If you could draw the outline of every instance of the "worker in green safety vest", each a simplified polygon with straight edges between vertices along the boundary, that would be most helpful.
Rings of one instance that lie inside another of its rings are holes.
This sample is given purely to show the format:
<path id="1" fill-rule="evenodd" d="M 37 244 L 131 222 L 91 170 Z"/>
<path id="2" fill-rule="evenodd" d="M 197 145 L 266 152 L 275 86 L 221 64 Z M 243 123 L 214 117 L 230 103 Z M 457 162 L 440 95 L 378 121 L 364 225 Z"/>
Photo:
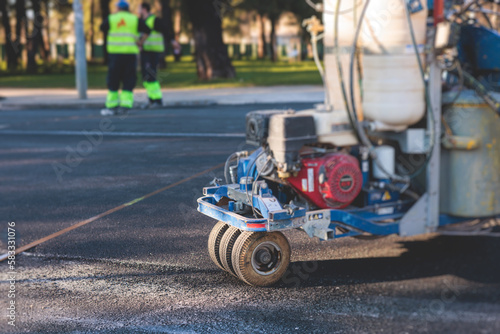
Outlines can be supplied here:
<path id="1" fill-rule="evenodd" d="M 134 99 L 133 90 L 136 84 L 137 78 L 137 57 L 144 43 L 151 32 L 143 20 L 129 12 L 129 6 L 128 2 L 124 0 L 120 0 L 117 4 L 118 11 L 107 18 L 101 26 L 101 29 L 107 36 L 108 68 L 107 84 L 109 90 L 106 101 L 106 108 L 101 110 L 101 115 L 115 115 L 125 113 L 133 107 L 134 103 Z M 119 94 L 120 85 L 123 90 Z"/>
<path id="2" fill-rule="evenodd" d="M 181 49 L 179 43 L 175 40 L 172 27 L 171 18 L 167 18 L 163 20 L 151 14 L 151 7 L 149 3 L 143 2 L 139 9 L 139 16 L 152 31 L 143 46 L 140 57 L 141 59 L 141 67 L 143 80 L 143 84 L 147 92 L 149 100 L 148 107 L 159 107 L 163 105 L 161 86 L 157 76 L 157 70 L 160 57 L 165 53 L 165 40 L 170 41 L 175 50 Z"/>

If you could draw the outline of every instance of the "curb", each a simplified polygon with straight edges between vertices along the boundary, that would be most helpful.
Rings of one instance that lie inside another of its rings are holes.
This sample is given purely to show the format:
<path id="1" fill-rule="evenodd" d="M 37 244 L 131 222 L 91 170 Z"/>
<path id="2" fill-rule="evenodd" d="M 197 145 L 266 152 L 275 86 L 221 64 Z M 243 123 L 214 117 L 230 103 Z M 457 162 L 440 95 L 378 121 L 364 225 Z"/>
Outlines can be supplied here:
<path id="1" fill-rule="evenodd" d="M 37 105 L 33 104 L 20 104 L 18 103 L 14 104 L 4 103 L 0 102 L 0 111 L 5 110 L 19 110 L 40 109 L 45 110 L 50 109 L 54 110 L 77 109 L 87 109 L 104 108 L 104 102 L 100 103 L 92 102 L 84 103 L 86 102 L 78 103 L 68 103 L 46 104 L 46 103 Z M 217 101 L 209 100 L 195 100 L 193 101 L 182 101 L 170 102 L 164 103 L 163 107 L 180 107 L 203 106 L 209 106 L 218 105 Z M 147 110 L 150 108 L 144 108 L 139 105 L 134 105 L 134 109 L 138 109 Z"/>
<path id="2" fill-rule="evenodd" d="M 2 103 L 0 99 L 0 111 L 25 110 L 35 109 L 40 110 L 63 110 L 74 109 L 78 110 L 85 109 L 97 109 L 104 108 L 104 102 L 100 103 L 92 102 L 74 103 L 40 104 L 38 105 L 30 103 L 23 104 L 15 103 L 17 104 Z M 275 104 L 295 104 L 308 103 L 315 104 L 323 102 L 319 100 L 303 101 L 251 101 L 247 100 L 240 103 L 231 103 L 212 100 L 193 100 L 191 101 L 174 101 L 164 103 L 163 108 L 175 107 L 190 107 L 203 106 L 230 105 L 242 105 Z M 162 108 L 144 108 L 136 104 L 133 109 L 140 110 L 157 110 Z"/>

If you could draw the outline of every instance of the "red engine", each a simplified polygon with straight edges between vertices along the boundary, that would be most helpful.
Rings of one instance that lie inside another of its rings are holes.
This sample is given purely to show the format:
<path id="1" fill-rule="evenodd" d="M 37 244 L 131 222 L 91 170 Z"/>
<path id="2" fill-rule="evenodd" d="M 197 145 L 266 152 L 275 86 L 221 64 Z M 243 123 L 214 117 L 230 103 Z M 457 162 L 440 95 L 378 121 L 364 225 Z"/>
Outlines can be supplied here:
<path id="1" fill-rule="evenodd" d="M 344 208 L 354 201 L 359 194 L 362 188 L 363 179 L 358 160 L 352 156 L 344 153 L 335 153 L 316 158 L 306 158 L 302 160 L 302 167 L 298 175 L 287 179 L 293 188 L 295 188 L 300 194 L 320 208 Z"/>

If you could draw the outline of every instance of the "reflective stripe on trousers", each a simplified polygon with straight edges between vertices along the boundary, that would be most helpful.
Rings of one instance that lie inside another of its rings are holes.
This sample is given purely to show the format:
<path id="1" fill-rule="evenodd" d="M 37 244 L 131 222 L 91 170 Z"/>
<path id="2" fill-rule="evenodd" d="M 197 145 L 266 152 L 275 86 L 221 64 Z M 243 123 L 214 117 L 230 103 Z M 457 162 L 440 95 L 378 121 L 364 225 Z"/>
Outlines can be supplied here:
<path id="1" fill-rule="evenodd" d="M 133 92 L 129 91 L 122 91 L 120 95 L 120 107 L 128 108 L 132 108 L 134 103 L 134 97 Z"/>
<path id="2" fill-rule="evenodd" d="M 116 91 L 109 91 L 107 95 L 105 106 L 110 109 L 113 108 L 118 107 L 119 103 L 119 93 Z"/>
<path id="3" fill-rule="evenodd" d="M 160 83 L 157 81 L 153 82 L 144 82 L 143 84 L 147 91 L 148 97 L 152 100 L 161 100 L 163 96 L 162 94 L 161 87 Z"/>

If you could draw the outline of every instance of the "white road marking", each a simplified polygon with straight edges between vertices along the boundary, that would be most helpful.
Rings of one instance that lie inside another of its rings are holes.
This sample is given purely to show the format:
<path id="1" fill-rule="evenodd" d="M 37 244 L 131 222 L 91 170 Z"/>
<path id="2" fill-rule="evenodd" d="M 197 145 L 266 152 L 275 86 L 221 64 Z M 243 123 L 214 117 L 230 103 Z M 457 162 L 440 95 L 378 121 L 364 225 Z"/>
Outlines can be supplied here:
<path id="1" fill-rule="evenodd" d="M 0 135 L 37 135 L 60 136 L 71 136 L 94 135 L 98 135 L 118 137 L 182 137 L 221 138 L 244 138 L 246 134 L 240 133 L 182 133 L 136 132 L 110 132 L 90 131 L 86 132 L 82 131 L 52 130 L 53 131 L 33 130 L 0 130 Z"/>

